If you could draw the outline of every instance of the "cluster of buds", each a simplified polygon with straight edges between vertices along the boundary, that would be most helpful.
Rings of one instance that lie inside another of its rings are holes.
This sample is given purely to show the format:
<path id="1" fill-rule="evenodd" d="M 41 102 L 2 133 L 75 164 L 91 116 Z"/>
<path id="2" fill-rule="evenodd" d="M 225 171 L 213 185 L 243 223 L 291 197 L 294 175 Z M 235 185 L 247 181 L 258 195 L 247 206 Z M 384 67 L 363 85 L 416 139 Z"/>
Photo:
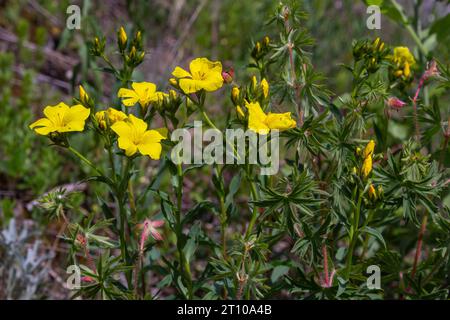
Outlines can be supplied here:
<path id="1" fill-rule="evenodd" d="M 165 112 L 174 113 L 177 111 L 182 102 L 182 100 L 175 90 L 171 89 L 168 94 L 162 92 L 158 93 L 158 98 L 156 102 L 154 104 L 155 108 L 161 113 Z"/>
<path id="2" fill-rule="evenodd" d="M 245 119 L 245 114 L 241 106 L 243 104 L 244 100 L 242 96 L 241 95 L 241 90 L 236 86 L 232 88 L 231 93 L 231 100 L 235 107 L 238 118 L 242 120 Z"/>
<path id="3" fill-rule="evenodd" d="M 95 113 L 95 118 L 97 122 L 98 126 L 98 128 L 102 131 L 107 129 L 111 127 L 110 126 L 119 121 L 124 121 L 127 117 L 127 115 L 121 111 L 117 110 L 113 108 L 108 108 L 107 110 L 103 110 Z"/>
<path id="4" fill-rule="evenodd" d="M 95 37 L 90 49 L 92 55 L 95 56 L 102 56 L 104 53 L 106 42 L 106 41 L 104 38 L 100 39 L 97 37 Z"/>
<path id="5" fill-rule="evenodd" d="M 252 58 L 253 58 L 257 61 L 262 59 L 270 50 L 270 38 L 267 36 L 266 36 L 261 40 L 263 41 L 257 41 L 254 46 L 251 53 Z"/>
<path id="6" fill-rule="evenodd" d="M 263 100 L 268 98 L 269 94 L 269 85 L 266 79 L 264 78 L 262 79 L 260 83 L 259 84 L 255 76 L 253 76 L 251 80 L 250 89 L 249 87 L 249 92 L 251 95 L 250 100 L 254 101 L 255 100 L 263 99 Z"/>
<path id="7" fill-rule="evenodd" d="M 141 31 L 137 31 L 133 40 L 129 41 L 128 36 L 124 28 L 122 27 L 118 30 L 117 41 L 120 53 L 124 56 L 126 64 L 130 67 L 134 68 L 140 64 L 141 64 L 144 59 L 145 55 L 145 51 L 142 50 L 143 46 L 142 35 Z"/>
<path id="8" fill-rule="evenodd" d="M 378 37 L 374 41 L 370 42 L 368 40 L 356 42 L 353 46 L 353 54 L 355 61 L 363 61 L 366 69 L 369 73 L 375 73 L 379 68 L 381 63 L 386 57 L 389 51 L 386 47 L 384 42 Z"/>

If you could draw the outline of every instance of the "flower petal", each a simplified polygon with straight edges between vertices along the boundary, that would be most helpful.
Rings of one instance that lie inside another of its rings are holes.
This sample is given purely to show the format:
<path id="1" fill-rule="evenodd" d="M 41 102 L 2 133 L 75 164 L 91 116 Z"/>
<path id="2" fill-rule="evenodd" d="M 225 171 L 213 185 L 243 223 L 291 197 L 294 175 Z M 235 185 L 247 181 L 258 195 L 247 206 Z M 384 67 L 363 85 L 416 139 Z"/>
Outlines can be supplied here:
<path id="1" fill-rule="evenodd" d="M 131 156 L 135 154 L 137 150 L 137 146 L 129 139 L 125 137 L 120 137 L 119 135 L 118 141 L 118 145 L 121 149 L 125 150 L 125 154 L 128 156 Z"/>
<path id="2" fill-rule="evenodd" d="M 221 62 L 213 62 L 206 58 L 197 58 L 193 60 L 192 60 L 190 64 L 190 70 L 193 78 L 195 79 L 197 75 L 212 73 L 210 72 L 217 73 L 222 77 L 221 75 L 222 71 L 222 66 Z"/>
<path id="3" fill-rule="evenodd" d="M 270 128 L 265 123 L 267 116 L 263 111 L 260 106 L 258 102 L 254 103 L 247 103 L 246 106 L 248 110 L 249 114 L 248 126 L 250 130 L 254 131 L 260 134 L 267 134 L 270 130 Z"/>
<path id="4" fill-rule="evenodd" d="M 40 134 L 41 135 L 48 135 L 48 134 L 57 130 L 49 119 L 45 118 L 41 118 L 33 123 L 29 126 L 30 129 L 34 129 L 36 133 Z"/>
<path id="5" fill-rule="evenodd" d="M 141 119 L 134 116 L 135 115 L 130 114 L 129 119 L 132 125 L 137 132 L 137 133 L 142 134 L 146 131 L 147 127 L 148 126 L 146 122 Z"/>
<path id="6" fill-rule="evenodd" d="M 139 151 L 142 155 L 148 155 L 151 159 L 158 160 L 160 159 L 162 148 L 161 144 L 157 142 L 152 143 L 140 144 L 137 146 Z"/>
<path id="7" fill-rule="evenodd" d="M 203 89 L 203 85 L 201 80 L 185 79 L 180 79 L 179 84 L 180 88 L 184 91 L 183 92 L 187 94 L 194 93 Z"/>
<path id="8" fill-rule="evenodd" d="M 266 121 L 265 121 L 269 128 L 272 129 L 284 130 L 297 127 L 296 126 L 296 121 L 291 118 L 291 114 L 292 113 L 289 112 L 285 113 L 269 113 L 267 116 Z"/>
<path id="9" fill-rule="evenodd" d="M 69 109 L 68 105 L 62 102 L 54 106 L 49 106 L 45 107 L 44 112 L 43 110 L 45 116 L 53 122 L 54 124 L 61 123 L 63 118 L 65 114 Z"/>
<path id="10" fill-rule="evenodd" d="M 139 96 L 138 95 L 135 91 L 125 88 L 121 88 L 118 92 L 118 97 L 120 98 L 124 98 L 122 101 L 123 104 L 128 107 L 134 106 L 139 100 Z"/>
<path id="11" fill-rule="evenodd" d="M 173 76 L 177 78 L 191 78 L 191 74 L 185 70 L 177 66 L 172 73 Z"/>
<path id="12" fill-rule="evenodd" d="M 74 105 L 68 109 L 64 115 L 63 119 L 63 123 L 65 124 L 69 124 L 69 123 L 74 121 L 78 122 L 80 121 L 84 122 L 89 116 L 90 112 L 90 109 L 83 107 L 85 106 L 79 105 Z"/>
<path id="13" fill-rule="evenodd" d="M 124 121 L 121 121 L 114 123 L 111 127 L 111 129 L 120 137 L 131 139 L 132 134 L 132 130 L 129 123 L 128 123 Z"/>

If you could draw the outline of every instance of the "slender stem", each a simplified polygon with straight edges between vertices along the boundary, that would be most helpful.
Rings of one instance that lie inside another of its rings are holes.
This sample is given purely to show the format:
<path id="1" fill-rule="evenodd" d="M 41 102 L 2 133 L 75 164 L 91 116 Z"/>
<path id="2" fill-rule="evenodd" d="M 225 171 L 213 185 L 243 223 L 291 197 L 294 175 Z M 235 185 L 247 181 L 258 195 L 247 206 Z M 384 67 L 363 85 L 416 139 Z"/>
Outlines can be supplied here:
<path id="1" fill-rule="evenodd" d="M 417 245 L 415 255 L 412 272 L 411 273 L 411 278 L 414 278 L 415 274 L 416 274 L 418 262 L 419 262 L 422 248 L 423 241 L 423 237 L 426 230 L 426 227 L 428 218 L 428 214 L 426 213 L 425 213 L 422 220 L 421 227 L 419 231 Z"/>
<path id="2" fill-rule="evenodd" d="M 401 21 L 405 26 L 406 29 L 409 33 L 424 56 L 428 56 L 429 53 L 427 48 L 424 45 L 422 41 L 414 29 L 408 21 L 408 19 L 405 15 L 402 8 L 397 2 L 396 0 L 391 0 L 392 5 L 397 9 L 401 16 Z"/>
<path id="3" fill-rule="evenodd" d="M 114 161 L 112 149 L 112 146 L 110 146 L 107 148 L 108 154 L 108 156 L 112 172 L 113 177 L 113 181 L 115 182 L 117 177 L 116 178 L 116 173 Z"/>
<path id="4" fill-rule="evenodd" d="M 193 300 L 193 294 L 192 281 L 189 263 L 188 263 L 184 253 L 181 240 L 183 235 L 182 232 L 183 229 L 181 217 L 182 217 L 182 206 L 183 184 L 183 172 L 181 162 L 177 166 L 178 185 L 176 191 L 177 202 L 176 219 L 176 228 L 177 248 L 179 256 L 180 273 L 185 282 L 188 289 L 188 298 Z"/>
<path id="5" fill-rule="evenodd" d="M 287 44 L 289 56 L 289 61 L 291 70 L 291 74 L 292 82 L 295 92 L 296 97 L 296 101 L 298 109 L 299 121 L 300 127 L 303 126 L 303 119 L 304 113 L 301 106 L 300 97 L 300 87 L 298 83 L 297 84 L 297 79 L 295 70 L 295 66 L 293 50 L 294 44 L 289 41 L 289 43 Z M 285 18 L 285 26 L 287 35 L 290 31 L 289 23 L 288 18 Z"/>
<path id="6" fill-rule="evenodd" d="M 252 215 L 249 224 L 245 235 L 245 239 L 249 238 L 252 232 L 253 228 L 258 216 L 258 212 L 257 208 L 254 204 L 253 206 Z M 256 188 L 254 183 L 251 178 L 249 173 L 247 171 L 247 177 L 250 187 L 252 198 L 254 201 L 258 199 Z"/>
<path id="7" fill-rule="evenodd" d="M 325 242 L 322 247 L 322 252 L 324 259 L 324 269 L 325 283 L 328 287 L 329 284 L 329 280 L 328 265 L 328 257 L 327 250 Z"/>
<path id="8" fill-rule="evenodd" d="M 104 175 L 101 170 L 97 168 L 94 164 L 82 155 L 76 150 L 73 147 L 69 146 L 68 149 L 70 151 L 86 164 L 96 171 L 99 175 L 104 176 Z"/>
<path id="9" fill-rule="evenodd" d="M 346 276 L 348 277 L 350 273 L 350 271 L 352 264 L 352 260 L 355 247 L 358 237 L 358 228 L 359 224 L 360 214 L 362 199 L 362 194 L 358 194 L 358 200 L 356 209 L 354 213 L 354 218 L 350 234 L 350 243 L 349 248 L 347 253 L 346 264 Z"/>

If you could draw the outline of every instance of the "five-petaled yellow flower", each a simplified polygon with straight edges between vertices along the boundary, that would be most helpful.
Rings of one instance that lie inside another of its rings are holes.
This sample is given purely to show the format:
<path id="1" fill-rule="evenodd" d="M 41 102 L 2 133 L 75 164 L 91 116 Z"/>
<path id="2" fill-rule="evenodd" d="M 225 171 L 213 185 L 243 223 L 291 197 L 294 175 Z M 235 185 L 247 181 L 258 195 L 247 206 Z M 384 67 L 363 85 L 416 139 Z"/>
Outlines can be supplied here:
<path id="1" fill-rule="evenodd" d="M 190 62 L 189 72 L 177 66 L 172 73 L 173 76 L 179 79 L 179 87 L 187 94 L 194 93 L 203 90 L 211 92 L 221 88 L 223 84 L 222 69 L 222 64 L 219 62 L 213 62 L 205 58 L 197 58 Z"/>
<path id="2" fill-rule="evenodd" d="M 90 109 L 86 108 L 81 105 L 75 105 L 71 107 L 62 102 L 55 106 L 47 106 L 43 112 L 46 117 L 38 120 L 29 126 L 32 130 L 33 128 L 37 134 L 44 135 L 55 132 L 62 133 L 76 131 L 83 131 L 84 129 L 86 119 L 89 117 Z"/>
<path id="3" fill-rule="evenodd" d="M 150 103 L 155 102 L 160 98 L 161 92 L 156 92 L 156 85 L 152 83 L 148 82 L 132 82 L 132 89 L 122 88 L 118 91 L 118 97 L 123 98 L 122 102 L 125 106 L 129 107 L 134 106 L 138 101 L 142 108 L 146 108 Z"/>
<path id="4" fill-rule="evenodd" d="M 291 112 L 281 113 L 271 113 L 265 114 L 257 101 L 252 103 L 247 103 L 246 108 L 248 109 L 249 115 L 248 125 L 249 129 L 256 132 L 260 134 L 267 134 L 272 129 L 285 130 L 296 127 L 296 122 L 291 117 Z"/>
<path id="5" fill-rule="evenodd" d="M 143 155 L 147 155 L 154 160 L 160 159 L 162 148 L 160 141 L 166 138 L 161 133 L 156 130 L 147 130 L 147 123 L 131 114 L 126 121 L 120 121 L 113 124 L 111 128 L 118 136 L 118 147 L 124 150 L 127 156 L 132 156 L 138 151 Z"/>
<path id="6" fill-rule="evenodd" d="M 95 117 L 99 124 L 100 128 L 105 129 L 107 126 L 107 120 L 110 126 L 119 121 L 124 121 L 127 117 L 127 115 L 121 111 L 118 110 L 113 108 L 108 108 L 107 110 L 103 110 L 96 113 L 95 112 Z"/>

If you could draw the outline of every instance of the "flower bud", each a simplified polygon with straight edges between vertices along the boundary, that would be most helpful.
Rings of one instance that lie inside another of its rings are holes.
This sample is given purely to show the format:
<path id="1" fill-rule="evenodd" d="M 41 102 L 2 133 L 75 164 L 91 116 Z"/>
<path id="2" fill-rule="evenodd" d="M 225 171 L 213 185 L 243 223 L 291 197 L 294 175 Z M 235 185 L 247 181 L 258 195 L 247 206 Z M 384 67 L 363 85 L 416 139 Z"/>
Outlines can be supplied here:
<path id="1" fill-rule="evenodd" d="M 264 97 L 265 98 L 267 98 L 269 93 L 269 85 L 266 79 L 264 77 L 261 81 L 261 86 Z"/>
<path id="2" fill-rule="evenodd" d="M 169 81 L 170 85 L 172 85 L 174 87 L 178 88 L 178 83 L 176 79 L 174 78 L 170 78 Z"/>
<path id="3" fill-rule="evenodd" d="M 255 59 L 259 59 L 261 56 L 261 44 L 258 40 L 255 45 L 252 51 L 251 56 Z"/>
<path id="4" fill-rule="evenodd" d="M 264 48 L 267 49 L 269 45 L 270 41 L 270 38 L 267 36 L 266 35 L 263 39 L 263 42 L 262 40 Z"/>
<path id="5" fill-rule="evenodd" d="M 239 88 L 235 86 L 235 87 L 232 88 L 231 95 L 231 99 L 234 105 L 238 105 L 239 103 L 239 98 L 240 92 Z"/>
<path id="6" fill-rule="evenodd" d="M 84 105 L 88 105 L 89 99 L 89 97 L 82 85 L 79 85 L 79 92 L 80 100 Z"/>
<path id="7" fill-rule="evenodd" d="M 125 49 L 127 45 L 127 42 L 128 38 L 125 29 L 121 26 L 118 33 L 118 45 L 121 52 L 123 52 Z"/>
<path id="8" fill-rule="evenodd" d="M 230 84 L 228 83 L 232 83 L 234 75 L 234 69 L 232 68 L 230 68 L 230 70 L 222 72 L 222 76 L 225 83 Z"/>
<path id="9" fill-rule="evenodd" d="M 99 56 L 103 55 L 105 46 L 105 40 L 101 40 L 97 37 L 95 37 L 91 49 L 91 54 L 95 56 Z"/>
<path id="10" fill-rule="evenodd" d="M 133 45 L 129 53 L 129 57 L 131 61 L 134 61 L 136 57 L 136 53 L 137 53 L 135 45 L 134 47 Z"/>
<path id="11" fill-rule="evenodd" d="M 253 93 L 255 93 L 257 89 L 257 81 L 256 76 L 252 76 L 251 83 L 251 89 Z"/>
<path id="12" fill-rule="evenodd" d="M 374 184 L 370 184 L 368 191 L 369 197 L 370 199 L 375 200 L 377 199 L 377 193 L 373 185 Z"/>
<path id="13" fill-rule="evenodd" d="M 406 104 L 406 103 L 399 99 L 395 97 L 389 97 L 387 101 L 387 105 L 391 108 L 399 110 L 399 109 L 403 108 Z"/>

